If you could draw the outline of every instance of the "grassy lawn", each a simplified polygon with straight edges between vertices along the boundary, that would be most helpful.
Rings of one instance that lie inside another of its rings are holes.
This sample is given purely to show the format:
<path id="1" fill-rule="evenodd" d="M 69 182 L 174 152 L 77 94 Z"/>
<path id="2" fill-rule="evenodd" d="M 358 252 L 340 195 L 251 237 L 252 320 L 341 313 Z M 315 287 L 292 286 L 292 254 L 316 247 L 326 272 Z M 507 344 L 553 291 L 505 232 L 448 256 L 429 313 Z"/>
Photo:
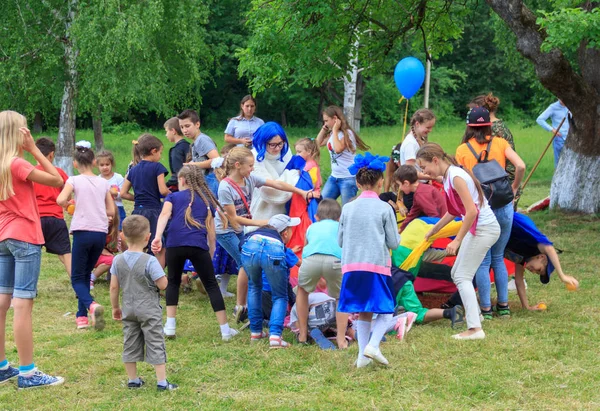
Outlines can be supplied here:
<path id="1" fill-rule="evenodd" d="M 600 294 L 596 271 L 600 263 L 600 220 L 592 217 L 567 215 L 555 212 L 543 212 L 533 215 L 537 225 L 565 252 L 560 256 L 564 271 L 580 280 L 581 289 L 571 293 L 554 277 L 545 287 L 532 274 L 527 277 L 530 303 L 544 302 L 549 306 L 546 312 L 522 311 L 516 293 L 509 294 L 513 317 L 509 321 L 495 320 L 483 323 L 488 339 L 480 342 L 460 342 L 449 339 L 452 331 L 445 322 L 414 327 L 402 343 L 390 337 L 381 347 L 391 364 L 389 368 L 368 367 L 357 371 L 353 366 L 357 351 L 355 344 L 345 352 L 324 352 L 313 346 L 270 351 L 266 344 L 250 345 L 247 331 L 230 343 L 223 343 L 208 300 L 197 292 L 182 294 L 178 316 L 178 339 L 167 342 L 169 379 L 181 386 L 173 393 L 156 393 L 153 368 L 140 363 L 139 371 L 149 384 L 143 390 L 129 391 L 125 388 L 126 377 L 121 361 L 122 336 L 120 324 L 109 320 L 104 332 L 76 331 L 75 324 L 76 301 L 68 279 L 56 257 L 44 254 L 37 302 L 34 308 L 35 360 L 41 370 L 66 377 L 65 386 L 18 393 L 12 384 L 0 386 L 0 409 L 231 409 L 560 409 L 600 409 L 600 360 L 598 356 L 600 309 L 597 302 Z M 518 151 L 530 168 L 550 137 L 536 128 L 513 127 Z M 548 195 L 553 161 L 549 152 L 521 201 L 524 206 Z M 361 134 L 375 152 L 387 154 L 400 137 L 401 127 L 364 129 Z M 136 135 L 117 136 L 106 134 L 106 146 L 117 154 L 117 170 L 123 173 L 129 160 L 130 142 Z M 463 126 L 438 126 L 430 136 L 452 153 L 462 136 Z M 108 285 L 101 281 L 92 292 L 100 303 L 109 305 Z M 8 325 L 7 358 L 16 363 L 17 355 Z M 290 130 L 290 138 L 316 135 L 317 130 Z M 222 145 L 221 130 L 204 130 Z M 323 173 L 328 176 L 328 155 L 324 152 Z M 78 132 L 78 138 L 92 140 L 90 132 Z M 234 303 L 234 299 L 226 299 L 229 310 Z"/>

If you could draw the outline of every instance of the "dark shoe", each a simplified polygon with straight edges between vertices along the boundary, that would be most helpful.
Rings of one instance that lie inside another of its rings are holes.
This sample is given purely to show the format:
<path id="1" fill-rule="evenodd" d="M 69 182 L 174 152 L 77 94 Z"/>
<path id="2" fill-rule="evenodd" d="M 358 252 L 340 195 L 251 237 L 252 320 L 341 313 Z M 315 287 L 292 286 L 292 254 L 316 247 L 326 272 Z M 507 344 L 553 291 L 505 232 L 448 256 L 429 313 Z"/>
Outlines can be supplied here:
<path id="1" fill-rule="evenodd" d="M 6 383 L 12 379 L 16 378 L 19 374 L 19 370 L 16 368 L 10 366 L 5 370 L 0 370 L 0 384 Z"/>
<path id="2" fill-rule="evenodd" d="M 511 315 L 510 309 L 508 305 L 504 306 L 501 306 L 497 304 L 492 309 L 496 312 L 500 319 L 510 319 Z"/>
<path id="3" fill-rule="evenodd" d="M 60 385 L 64 383 L 64 378 L 59 376 L 51 376 L 44 373 L 38 370 L 36 370 L 32 376 L 28 377 L 20 376 L 19 374 L 18 381 L 18 390 L 38 388 L 50 386 Z"/>
<path id="4" fill-rule="evenodd" d="M 451 308 L 451 326 L 452 328 L 456 328 L 463 325 L 464 323 L 464 309 L 462 306 L 458 305 Z"/>
<path id="5" fill-rule="evenodd" d="M 160 391 L 170 391 L 178 389 L 178 385 L 174 384 L 171 383 L 167 381 L 167 385 L 163 386 L 157 385 L 157 390 Z"/>
<path id="6" fill-rule="evenodd" d="M 489 321 L 493 319 L 493 310 L 491 309 L 489 310 L 481 310 L 481 314 L 484 320 L 485 321 Z"/>
<path id="7" fill-rule="evenodd" d="M 145 385 L 145 381 L 144 383 L 143 379 L 139 378 L 139 383 L 133 382 L 128 382 L 128 383 L 127 387 L 130 389 L 138 389 Z"/>

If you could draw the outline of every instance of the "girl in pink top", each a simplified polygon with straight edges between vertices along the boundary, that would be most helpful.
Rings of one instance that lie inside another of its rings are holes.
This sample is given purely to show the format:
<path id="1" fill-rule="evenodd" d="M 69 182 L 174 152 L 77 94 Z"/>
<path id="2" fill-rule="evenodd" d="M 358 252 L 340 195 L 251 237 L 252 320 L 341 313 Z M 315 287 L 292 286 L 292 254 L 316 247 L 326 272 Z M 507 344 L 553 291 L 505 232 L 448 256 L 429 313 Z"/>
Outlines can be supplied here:
<path id="1" fill-rule="evenodd" d="M 318 146 L 314 140 L 307 138 L 301 138 L 295 145 L 296 154 L 300 156 L 307 162 L 303 170 L 308 172 L 311 177 L 314 191 L 319 192 L 322 184 L 320 169 L 319 165 L 320 157 L 320 152 Z"/>
<path id="2" fill-rule="evenodd" d="M 18 377 L 18 387 L 22 389 L 62 384 L 65 380 L 61 377 L 49 376 L 36 369 L 33 359 L 33 345 L 32 316 L 33 300 L 37 295 L 37 284 L 40 272 L 41 256 L 41 246 L 44 242 L 33 182 L 59 188 L 64 182 L 56 169 L 37 147 L 27 127 L 25 117 L 13 111 L 1 111 L 0 116 L 0 325 L 0 384 Z M 19 358 L 19 369 L 10 366 L 6 357 L 4 342 L 7 313 L 11 305 L 11 298 L 14 312 L 13 332 Z M 23 158 L 24 151 L 29 152 L 43 169 L 37 169 Z"/>
<path id="3" fill-rule="evenodd" d="M 103 178 L 93 173 L 94 155 L 89 142 L 79 142 L 74 153 L 74 166 L 81 174 L 69 178 L 65 184 L 63 190 L 57 199 L 57 203 L 63 207 L 67 207 L 71 194 L 75 193 L 75 210 L 70 228 L 73 237 L 72 256 L 72 273 L 71 280 L 73 288 L 78 298 L 78 310 L 76 318 L 77 329 L 88 328 L 88 310 L 90 311 L 92 323 L 95 329 L 100 330 L 104 329 L 104 307 L 94 301 L 90 293 L 90 281 L 91 273 L 104 248 L 108 229 L 108 216 L 114 217 L 116 208 L 110 190 L 110 183 Z"/>

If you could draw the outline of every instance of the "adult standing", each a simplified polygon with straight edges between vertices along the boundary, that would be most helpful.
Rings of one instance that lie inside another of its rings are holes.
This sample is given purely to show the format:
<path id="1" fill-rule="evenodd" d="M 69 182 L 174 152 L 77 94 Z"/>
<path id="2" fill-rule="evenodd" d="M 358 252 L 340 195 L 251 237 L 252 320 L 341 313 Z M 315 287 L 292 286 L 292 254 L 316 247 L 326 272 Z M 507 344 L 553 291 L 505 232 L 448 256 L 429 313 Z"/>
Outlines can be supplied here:
<path id="1" fill-rule="evenodd" d="M 565 119 L 557 134 L 553 141 L 554 161 L 554 166 L 556 169 L 560 155 L 565 143 L 565 140 L 569 131 L 569 120 L 567 117 L 571 115 L 568 109 L 560 99 L 556 102 L 551 104 L 536 120 L 539 125 L 547 131 L 555 133 L 562 120 Z M 550 117 L 552 125 L 551 126 L 546 122 Z"/>
<path id="2" fill-rule="evenodd" d="M 322 118 L 324 124 L 317 137 L 316 140 L 319 147 L 326 145 L 331 157 L 331 174 L 324 187 L 322 193 L 322 198 L 331 198 L 335 200 L 341 195 L 342 201 L 342 206 L 356 196 L 358 189 L 356 182 L 356 177 L 351 174 L 348 169 L 353 163 L 357 148 L 366 151 L 370 148 L 361 140 L 359 136 L 348 124 L 344 116 L 341 108 L 336 106 L 329 106 L 322 112 Z"/>
<path id="3" fill-rule="evenodd" d="M 238 116 L 230 119 L 224 132 L 225 133 L 224 137 L 225 143 L 230 144 L 243 145 L 247 147 L 252 147 L 252 142 L 254 134 L 258 128 L 264 124 L 264 121 L 254 115 L 256 110 L 256 101 L 251 95 L 247 95 L 242 98 L 240 105 L 240 112 Z"/>
<path id="4" fill-rule="evenodd" d="M 506 140 L 499 138 L 494 138 L 492 134 L 490 116 L 488 110 L 483 107 L 477 107 L 470 110 L 467 118 L 467 125 L 462 144 L 456 150 L 456 161 L 465 168 L 473 170 L 484 150 L 487 150 L 487 158 L 498 162 L 504 170 L 508 159 L 516 166 L 515 178 L 512 184 L 513 193 L 516 194 L 525 172 L 525 164 L 519 156 L 510 146 Z M 504 252 L 511 233 L 514 213 L 514 204 L 510 200 L 507 204 L 492 209 L 501 230 L 499 238 L 486 254 L 476 273 L 476 278 L 482 314 L 485 319 L 493 319 L 490 294 L 491 290 L 490 274 L 490 266 L 494 271 L 494 275 L 497 294 L 497 301 L 496 310 L 501 317 L 510 318 L 510 309 L 508 303 L 508 274 L 504 261 Z"/>
<path id="5" fill-rule="evenodd" d="M 489 112 L 492 124 L 491 128 L 492 136 L 500 137 L 507 141 L 512 149 L 515 150 L 514 138 L 511 132 L 504 122 L 496 116 L 497 109 L 500 103 L 500 99 L 491 93 L 484 95 L 480 95 L 474 98 L 469 105 L 469 108 L 480 107 L 486 108 Z M 506 171 L 509 176 L 511 183 L 515 180 L 515 166 L 508 159 L 506 162 Z"/>

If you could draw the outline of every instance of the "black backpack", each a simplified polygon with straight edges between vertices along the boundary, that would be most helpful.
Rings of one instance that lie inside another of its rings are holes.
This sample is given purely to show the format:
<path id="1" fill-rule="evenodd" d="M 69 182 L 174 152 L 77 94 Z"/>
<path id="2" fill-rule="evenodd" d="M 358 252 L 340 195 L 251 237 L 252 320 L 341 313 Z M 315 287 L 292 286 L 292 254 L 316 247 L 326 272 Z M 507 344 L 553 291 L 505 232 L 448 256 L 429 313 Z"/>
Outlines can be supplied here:
<path id="1" fill-rule="evenodd" d="M 474 175 L 481 184 L 484 194 L 487 199 L 490 206 L 494 209 L 500 208 L 510 203 L 514 199 L 514 195 L 511 183 L 507 173 L 495 159 L 488 160 L 489 151 L 493 140 L 492 137 L 484 151 L 478 155 L 469 142 L 466 142 L 467 146 L 476 158 L 478 163 L 472 169 Z M 485 151 L 485 157 L 481 157 Z"/>

